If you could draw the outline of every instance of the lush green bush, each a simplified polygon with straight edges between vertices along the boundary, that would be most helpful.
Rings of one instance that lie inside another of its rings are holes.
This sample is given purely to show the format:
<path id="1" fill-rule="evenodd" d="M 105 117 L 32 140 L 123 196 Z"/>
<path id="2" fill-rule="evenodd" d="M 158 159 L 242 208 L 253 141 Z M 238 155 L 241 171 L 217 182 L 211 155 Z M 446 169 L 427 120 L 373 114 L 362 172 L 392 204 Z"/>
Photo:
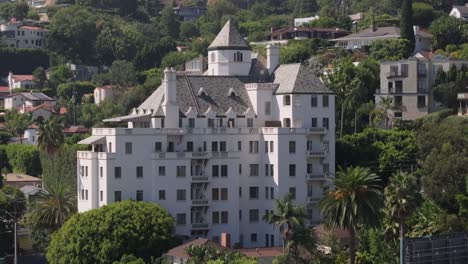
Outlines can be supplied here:
<path id="1" fill-rule="evenodd" d="M 0 48 L 0 76 L 7 76 L 11 70 L 14 74 L 31 74 L 36 68 L 41 67 L 48 68 L 49 64 L 49 56 L 48 52 L 42 49 L 27 49 L 5 48 Z"/>
<path id="2" fill-rule="evenodd" d="M 11 133 L 10 133 L 7 131 L 1 131 L 0 129 L 0 144 L 6 144 L 8 141 L 10 137 L 12 137 Z"/>
<path id="3" fill-rule="evenodd" d="M 398 60 L 408 58 L 413 51 L 411 43 L 407 40 L 401 39 L 395 40 L 380 40 L 373 42 L 370 46 L 370 54 L 374 59 L 379 60 Z"/>
<path id="4" fill-rule="evenodd" d="M 81 98 L 86 94 L 93 93 L 95 87 L 92 83 L 88 82 L 72 82 L 68 83 L 60 84 L 57 89 L 58 96 L 69 99 L 73 96 L 73 92 L 75 95 L 77 102 L 81 102 Z"/>
<path id="5" fill-rule="evenodd" d="M 61 263 L 110 263 L 120 260 L 123 255 L 131 254 L 148 262 L 153 257 L 158 257 L 174 244 L 172 242 L 173 220 L 167 211 L 157 204 L 144 202 L 124 201 L 105 206 L 100 208 L 76 215 L 66 222 L 64 226 L 52 235 L 52 239 L 47 252 L 47 261 L 52 264 Z"/>
<path id="6" fill-rule="evenodd" d="M 15 144 L 11 144 L 6 147 L 6 151 L 9 163 L 11 165 L 13 172 L 20 173 L 28 174 L 29 175 L 36 176 L 40 175 L 42 171 L 39 156 L 39 151 L 36 147 L 32 145 Z"/>

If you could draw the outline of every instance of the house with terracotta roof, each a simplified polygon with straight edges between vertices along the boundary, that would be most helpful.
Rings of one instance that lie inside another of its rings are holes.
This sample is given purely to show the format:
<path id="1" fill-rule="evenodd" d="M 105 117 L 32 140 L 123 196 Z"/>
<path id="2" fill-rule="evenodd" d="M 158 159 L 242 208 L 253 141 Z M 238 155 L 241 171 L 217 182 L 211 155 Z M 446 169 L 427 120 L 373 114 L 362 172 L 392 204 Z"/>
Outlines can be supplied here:
<path id="1" fill-rule="evenodd" d="M 24 22 L 13 19 L 6 23 L 0 25 L 0 41 L 7 45 L 8 47 L 23 48 L 44 48 L 46 44 L 46 40 L 47 30 L 41 26 L 31 25 L 24 24 Z"/>
<path id="2" fill-rule="evenodd" d="M 290 39 L 298 40 L 314 38 L 323 39 L 333 39 L 343 37 L 349 35 L 349 33 L 347 30 L 336 28 L 329 28 L 307 27 L 299 27 L 296 26 L 292 27 L 288 27 L 273 31 L 266 38 L 271 41 L 278 40 L 292 40 Z"/>
<path id="3" fill-rule="evenodd" d="M 36 88 L 36 84 L 33 79 L 33 75 L 20 75 L 14 74 L 10 71 L 8 76 L 7 79 L 9 90 L 11 91 L 14 89 L 32 89 Z"/>
<path id="4" fill-rule="evenodd" d="M 335 47 L 340 48 L 351 50 L 357 49 L 361 48 L 365 46 L 370 46 L 374 41 L 380 40 L 399 39 L 401 36 L 399 27 L 371 27 L 360 31 L 347 36 L 337 38 L 330 40 L 335 42 Z M 432 35 L 424 30 L 421 30 L 419 26 L 414 26 L 415 42 L 415 52 L 420 51 L 424 51 L 431 50 L 432 40 Z"/>
<path id="5" fill-rule="evenodd" d="M 4 184 L 7 185 L 11 186 L 15 188 L 19 189 L 25 186 L 32 186 L 41 187 L 42 185 L 42 179 L 32 176 L 24 174 L 16 173 L 9 173 L 5 175 L 4 176 Z"/>
<path id="6" fill-rule="evenodd" d="M 42 105 L 55 106 L 56 104 L 56 100 L 48 96 L 41 92 L 24 92 L 22 93 L 16 93 L 5 96 L 5 109 L 9 110 L 15 108 L 19 110 L 19 108 L 23 108 L 23 106 L 26 108 L 31 108 L 38 107 Z"/>

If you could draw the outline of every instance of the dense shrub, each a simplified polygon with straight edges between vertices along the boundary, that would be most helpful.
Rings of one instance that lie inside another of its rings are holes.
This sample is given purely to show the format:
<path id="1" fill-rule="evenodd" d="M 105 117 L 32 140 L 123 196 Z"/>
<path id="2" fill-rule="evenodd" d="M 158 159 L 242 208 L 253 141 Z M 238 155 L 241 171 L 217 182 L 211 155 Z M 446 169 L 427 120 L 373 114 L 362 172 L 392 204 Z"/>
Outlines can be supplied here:
<path id="1" fill-rule="evenodd" d="M 12 167 L 13 172 L 19 173 L 23 173 L 34 176 L 37 176 L 41 174 L 41 166 L 39 156 L 39 151 L 36 147 L 31 145 L 15 144 L 11 144 L 6 147 L 6 152 L 10 166 Z"/>
<path id="2" fill-rule="evenodd" d="M 49 64 L 49 55 L 47 51 L 40 49 L 27 49 L 5 48 L 0 48 L 0 76 L 7 76 L 10 70 L 15 74 L 31 74 L 36 68 L 41 67 L 48 68 Z"/>

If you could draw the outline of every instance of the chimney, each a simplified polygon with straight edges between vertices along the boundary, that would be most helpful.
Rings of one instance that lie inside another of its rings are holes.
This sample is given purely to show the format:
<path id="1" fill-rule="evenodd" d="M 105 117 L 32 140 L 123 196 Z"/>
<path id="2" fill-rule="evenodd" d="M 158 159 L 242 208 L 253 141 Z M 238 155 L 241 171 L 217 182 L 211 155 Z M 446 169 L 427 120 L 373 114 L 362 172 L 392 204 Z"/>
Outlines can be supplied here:
<path id="1" fill-rule="evenodd" d="M 231 247 L 230 240 L 230 234 L 228 233 L 223 233 L 225 232 L 221 233 L 221 246 L 226 247 L 224 248 L 229 248 Z"/>
<path id="2" fill-rule="evenodd" d="M 413 25 L 414 34 L 416 35 L 420 33 L 420 27 L 415 25 L 414 27 Z"/>
<path id="3" fill-rule="evenodd" d="M 11 71 L 9 71 L 8 80 L 9 90 L 11 95 L 13 88 L 14 84 L 13 79 L 13 72 Z"/>
<path id="4" fill-rule="evenodd" d="M 269 74 L 272 74 L 275 69 L 279 66 L 280 62 L 280 50 L 278 46 L 269 44 L 266 46 L 267 60 L 267 64 L 266 66 L 268 70 Z"/>
<path id="5" fill-rule="evenodd" d="M 171 69 L 167 68 L 164 71 L 164 93 L 165 97 L 164 101 L 164 105 L 172 104 L 176 105 L 176 96 L 177 92 L 176 87 L 176 72 L 172 67 Z"/>

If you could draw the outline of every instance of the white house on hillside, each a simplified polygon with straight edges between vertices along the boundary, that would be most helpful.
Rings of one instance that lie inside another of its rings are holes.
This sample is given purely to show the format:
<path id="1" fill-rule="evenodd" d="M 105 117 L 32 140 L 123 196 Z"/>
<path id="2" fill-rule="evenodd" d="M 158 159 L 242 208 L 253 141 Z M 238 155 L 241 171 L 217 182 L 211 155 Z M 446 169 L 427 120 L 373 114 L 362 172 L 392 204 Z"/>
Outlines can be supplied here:
<path id="1" fill-rule="evenodd" d="M 344 37 L 343 37 L 330 40 L 336 42 L 335 47 L 337 47 L 351 50 L 361 48 L 365 46 L 370 46 L 373 42 L 378 40 L 399 39 L 401 36 L 400 32 L 400 28 L 396 27 L 380 27 L 376 28 L 372 27 Z M 429 33 L 420 29 L 419 26 L 414 26 L 415 42 L 415 52 L 420 51 L 426 51 L 431 49 L 432 38 L 433 36 Z"/>
<path id="2" fill-rule="evenodd" d="M 96 105 L 98 105 L 103 101 L 106 99 L 111 98 L 112 98 L 114 94 L 113 89 L 114 88 L 110 85 L 104 85 L 106 86 L 96 87 L 94 90 L 94 101 Z"/>
<path id="3" fill-rule="evenodd" d="M 36 87 L 36 83 L 33 80 L 33 75 L 15 75 L 11 72 L 9 72 L 8 78 L 7 78 L 9 90 L 12 91 L 13 89 L 17 89 L 21 88 L 22 89 L 33 89 Z"/>
<path id="4" fill-rule="evenodd" d="M 317 14 L 316 16 L 307 17 L 303 18 L 295 18 L 294 21 L 294 26 L 297 27 L 301 26 L 315 20 L 318 20 L 320 18 Z"/>
<path id="5" fill-rule="evenodd" d="M 35 26 L 25 25 L 20 21 L 13 20 L 6 23 L 0 25 L 0 41 L 7 45 L 8 47 L 23 48 L 45 48 L 46 42 L 46 38 L 47 30 L 41 27 Z"/>
<path id="6" fill-rule="evenodd" d="M 468 4 L 466 4 L 462 6 L 454 6 L 449 14 L 450 16 L 466 21 L 468 20 Z"/>
<path id="7" fill-rule="evenodd" d="M 163 84 L 137 108 L 128 115 L 104 120 L 123 124 L 127 127 L 115 128 L 93 128 L 92 136 L 79 143 L 91 145 L 92 151 L 78 151 L 78 210 L 82 212 L 127 199 L 155 202 L 166 208 L 176 221 L 176 234 L 188 237 L 205 237 L 218 242 L 222 233 L 229 233 L 232 239 L 231 243 L 250 248 L 279 246 L 283 243 L 279 231 L 263 221 L 261 217 L 275 209 L 275 199 L 290 194 L 297 204 L 305 206 L 309 214 L 310 224 L 317 224 L 321 219 L 318 204 L 323 195 L 323 187 L 334 174 L 335 162 L 335 96 L 310 69 L 299 64 L 279 64 L 279 47 L 267 46 L 266 66 L 260 61 L 229 20 L 208 48 L 208 70 L 202 75 L 184 75 L 170 69 L 165 69 Z"/>

